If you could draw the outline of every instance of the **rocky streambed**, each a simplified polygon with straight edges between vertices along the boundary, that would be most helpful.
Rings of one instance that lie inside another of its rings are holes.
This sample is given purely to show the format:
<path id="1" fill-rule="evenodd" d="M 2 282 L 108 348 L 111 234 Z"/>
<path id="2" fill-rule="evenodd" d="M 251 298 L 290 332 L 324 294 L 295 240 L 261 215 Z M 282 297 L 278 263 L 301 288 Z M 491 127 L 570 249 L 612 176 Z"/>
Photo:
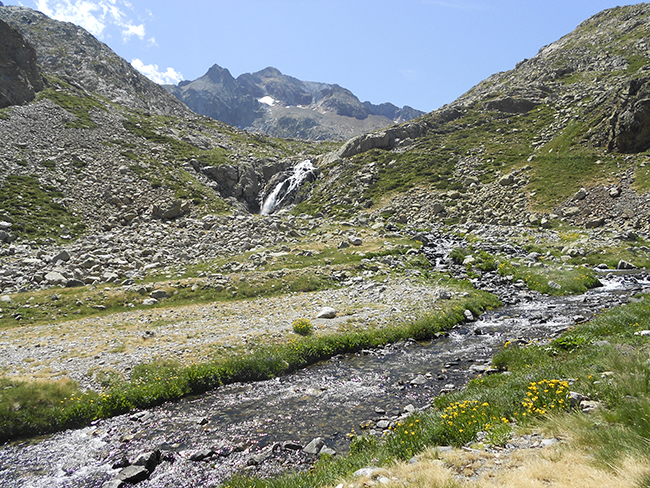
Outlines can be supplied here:
<path id="1" fill-rule="evenodd" d="M 120 486 L 125 479 L 144 487 L 216 486 L 235 473 L 246 472 L 267 475 L 290 469 L 307 469 L 321 452 L 334 453 L 347 451 L 347 433 L 363 429 L 380 436 L 395 422 L 414 411 L 427 407 L 435 396 L 460 388 L 474 375 L 490 372 L 490 357 L 507 341 L 524 343 L 545 341 L 602 310 L 628 301 L 634 294 L 650 287 L 647 274 L 621 275 L 610 273 L 602 276 L 603 286 L 578 296 L 560 298 L 532 295 L 513 286 L 499 285 L 499 289 L 511 304 L 467 322 L 427 343 L 408 341 L 353 355 L 338 357 L 288 376 L 258 383 L 230 385 L 201 396 L 143 411 L 98 421 L 88 428 L 64 432 L 44 438 L 4 446 L 0 453 L 0 485 L 28 487 L 99 487 Z"/>

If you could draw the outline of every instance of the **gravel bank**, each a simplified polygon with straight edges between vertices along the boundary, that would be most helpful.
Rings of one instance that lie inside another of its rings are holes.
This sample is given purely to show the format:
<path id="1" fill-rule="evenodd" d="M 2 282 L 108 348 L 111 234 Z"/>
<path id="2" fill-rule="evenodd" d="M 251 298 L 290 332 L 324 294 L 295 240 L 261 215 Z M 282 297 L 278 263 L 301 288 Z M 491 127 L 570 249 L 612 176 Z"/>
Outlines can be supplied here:
<path id="1" fill-rule="evenodd" d="M 245 348 L 258 341 L 286 340 L 292 334 L 291 325 L 296 318 L 304 317 L 312 319 L 317 335 L 345 328 L 366 327 L 370 325 L 386 325 L 395 321 L 413 319 L 421 312 L 433 307 L 440 293 L 437 287 L 420 283 L 414 276 L 391 276 L 380 282 L 356 278 L 338 289 L 249 300 L 134 311 L 40 326 L 25 326 L 0 332 L 0 368 L 6 376 L 32 380 L 68 377 L 78 382 L 82 388 L 100 389 L 92 374 L 101 370 L 111 370 L 128 377 L 132 366 L 158 359 L 174 359 L 186 364 L 207 360 L 215 353 L 225 353 L 229 350 Z M 336 308 L 337 316 L 332 319 L 315 319 L 318 312 L 325 306 Z"/>

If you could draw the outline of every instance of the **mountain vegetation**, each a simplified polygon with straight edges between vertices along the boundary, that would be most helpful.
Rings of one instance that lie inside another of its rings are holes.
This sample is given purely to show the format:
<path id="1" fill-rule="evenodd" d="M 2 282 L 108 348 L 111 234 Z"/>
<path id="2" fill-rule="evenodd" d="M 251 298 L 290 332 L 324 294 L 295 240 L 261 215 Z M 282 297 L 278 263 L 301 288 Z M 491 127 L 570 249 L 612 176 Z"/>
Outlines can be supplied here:
<path id="1" fill-rule="evenodd" d="M 408 339 L 427 340 L 504 302 L 576 294 L 599 285 L 597 270 L 647 268 L 650 260 L 650 3 L 616 8 L 599 13 L 509 71 L 495 74 L 440 109 L 427 114 L 387 104 L 362 103 L 350 92 L 336 85 L 300 81 L 271 68 L 236 78 L 216 64 L 201 79 L 165 87 L 155 85 L 85 30 L 26 8 L 0 5 L 0 344 L 0 440 L 48 433 L 176 399 L 227 384 L 276 377 L 333 356 Z M 562 335 L 543 344 L 506 343 L 491 363 L 491 375 L 473 380 L 382 438 L 353 434 L 348 456 L 323 456 L 309 471 L 263 480 L 243 475 L 232 478 L 229 486 L 370 486 L 386 479 L 398 486 L 468 486 L 467 468 L 513 439 L 529 448 L 540 431 L 561 439 L 574 469 L 615 486 L 648 486 L 648 296 L 640 295 L 624 306 L 576 319 Z M 304 183 L 265 216 L 259 212 L 268 196 L 291 180 L 294 167 L 308 159 L 314 165 Z M 522 472 L 529 481 L 536 452 L 532 448 L 520 457 L 492 463 L 496 477 Z M 540 483 L 562 471 L 562 450 L 546 453 Z M 427 254 L 428 245 L 448 239 L 456 244 L 445 256 Z M 496 420 L 479 425 L 466 414 L 469 407 Z M 334 303 L 336 320 L 315 316 L 320 306 Z M 370 464 L 381 469 L 352 477 L 353 472 Z M 569 382 L 590 398 L 570 397 Z"/>

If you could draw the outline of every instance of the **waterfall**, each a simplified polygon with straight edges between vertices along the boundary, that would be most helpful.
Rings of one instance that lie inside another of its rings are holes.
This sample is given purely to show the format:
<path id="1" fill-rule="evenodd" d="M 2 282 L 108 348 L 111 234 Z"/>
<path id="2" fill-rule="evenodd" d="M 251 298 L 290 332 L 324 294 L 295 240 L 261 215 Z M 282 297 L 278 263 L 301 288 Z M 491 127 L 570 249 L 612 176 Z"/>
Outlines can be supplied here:
<path id="1" fill-rule="evenodd" d="M 270 215 L 274 209 L 287 203 L 289 198 L 310 176 L 313 177 L 315 168 L 310 160 L 305 160 L 295 166 L 291 175 L 283 181 L 276 185 L 269 195 L 265 197 L 260 213 L 263 215 Z"/>

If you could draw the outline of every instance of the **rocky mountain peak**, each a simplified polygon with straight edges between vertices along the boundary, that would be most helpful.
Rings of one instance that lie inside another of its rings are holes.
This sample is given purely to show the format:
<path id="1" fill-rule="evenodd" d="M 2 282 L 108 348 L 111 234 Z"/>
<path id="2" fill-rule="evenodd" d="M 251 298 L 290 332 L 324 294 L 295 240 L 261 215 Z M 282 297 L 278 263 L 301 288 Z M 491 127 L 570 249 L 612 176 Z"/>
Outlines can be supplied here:
<path id="1" fill-rule="evenodd" d="M 167 90 L 184 102 L 194 111 L 241 128 L 259 131 L 275 136 L 311 139 L 345 139 L 364 132 L 414 118 L 424 113 L 408 107 L 400 109 L 391 104 L 375 105 L 368 102 L 362 103 L 351 91 L 334 84 L 306 82 L 284 74 L 276 67 L 269 67 L 254 73 L 245 73 L 234 79 L 227 70 L 215 65 L 205 75 L 193 81 L 185 81 L 176 86 L 165 86 Z"/>
<path id="2" fill-rule="evenodd" d="M 218 64 L 214 64 L 207 72 L 204 76 L 214 83 L 219 84 L 235 84 L 235 78 L 231 74 L 228 69 L 220 67 Z"/>

